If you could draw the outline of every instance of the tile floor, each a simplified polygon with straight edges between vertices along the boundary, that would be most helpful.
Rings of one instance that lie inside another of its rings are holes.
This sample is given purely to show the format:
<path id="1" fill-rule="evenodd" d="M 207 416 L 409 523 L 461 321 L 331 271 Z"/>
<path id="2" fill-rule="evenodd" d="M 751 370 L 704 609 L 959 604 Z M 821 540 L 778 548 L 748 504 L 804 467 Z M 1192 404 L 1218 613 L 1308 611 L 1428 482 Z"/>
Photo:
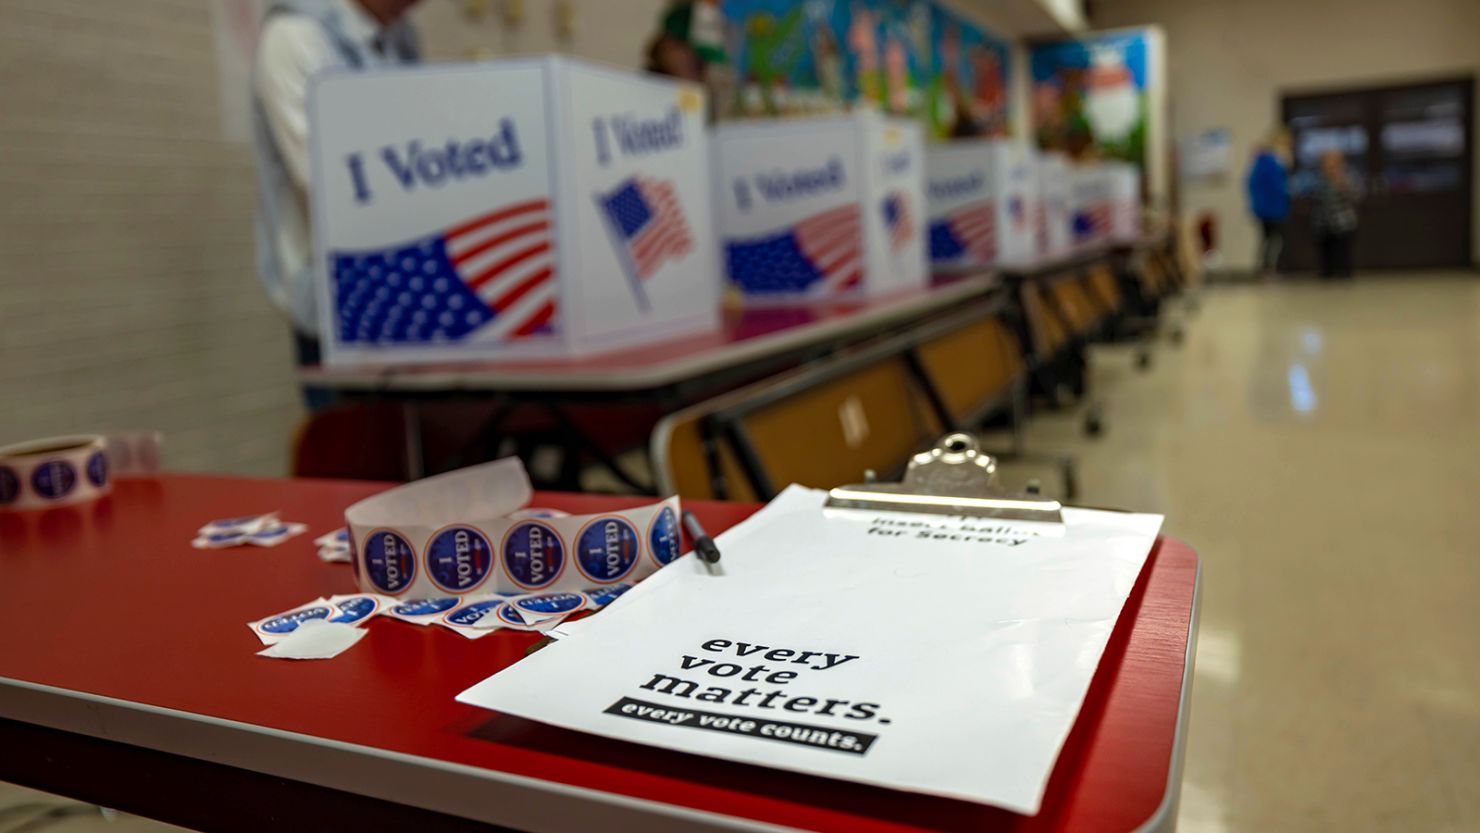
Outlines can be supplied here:
<path id="1" fill-rule="evenodd" d="M 1480 465 L 1480 275 L 1364 277 L 1353 285 L 1251 285 L 1208 289 L 1181 349 L 1159 349 L 1152 371 L 1140 375 L 1123 348 L 1096 353 L 1094 380 L 1107 405 L 1108 432 L 1096 441 L 1082 438 L 1076 419 L 1049 417 L 1034 423 L 1028 436 L 1041 447 L 1069 450 L 1079 455 L 1084 503 L 1163 511 L 1166 532 L 1194 544 L 1204 561 L 1204 591 L 1179 831 L 1186 833 L 1480 832 Z"/>
<path id="2" fill-rule="evenodd" d="M 1179 829 L 1185 833 L 1457 833 L 1480 830 L 1480 478 L 1480 279 L 1472 275 L 1365 276 L 1351 286 L 1304 283 L 1209 288 L 1199 312 L 1188 318 L 1185 346 L 1159 348 L 1151 371 L 1136 371 L 1129 348 L 1108 348 L 1094 354 L 1092 382 L 1106 405 L 1108 430 L 1097 440 L 1082 436 L 1077 414 L 1046 415 L 1030 425 L 1030 443 L 1079 455 L 1085 503 L 1164 511 L 1167 532 L 1193 543 L 1205 562 L 1202 618 Z M 168 830 L 134 818 L 112 823 L 76 817 L 36 830 L 55 832 Z M 0 784 L 0 808 L 38 797 Z M 1008 479 L 1039 473 L 1008 466 Z M 20 823 L 0 814 L 1 831 Z"/>

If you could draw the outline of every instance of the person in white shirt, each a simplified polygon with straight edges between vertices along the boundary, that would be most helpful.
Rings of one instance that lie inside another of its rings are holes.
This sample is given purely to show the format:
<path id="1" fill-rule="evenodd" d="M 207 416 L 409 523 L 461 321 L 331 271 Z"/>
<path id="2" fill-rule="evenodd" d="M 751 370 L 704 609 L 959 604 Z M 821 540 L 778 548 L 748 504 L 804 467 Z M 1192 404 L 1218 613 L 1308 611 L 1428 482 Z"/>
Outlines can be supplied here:
<path id="1" fill-rule="evenodd" d="M 419 0 L 272 0 L 266 10 L 251 77 L 254 129 L 259 185 L 257 226 L 258 272 L 268 296 L 291 318 L 300 364 L 319 363 L 317 301 L 313 281 L 313 242 L 307 202 L 310 174 L 308 123 L 306 99 L 311 77 L 330 69 L 357 70 L 418 62 L 419 52 L 415 34 L 404 15 Z M 304 389 L 311 410 L 328 404 L 327 391 Z"/>

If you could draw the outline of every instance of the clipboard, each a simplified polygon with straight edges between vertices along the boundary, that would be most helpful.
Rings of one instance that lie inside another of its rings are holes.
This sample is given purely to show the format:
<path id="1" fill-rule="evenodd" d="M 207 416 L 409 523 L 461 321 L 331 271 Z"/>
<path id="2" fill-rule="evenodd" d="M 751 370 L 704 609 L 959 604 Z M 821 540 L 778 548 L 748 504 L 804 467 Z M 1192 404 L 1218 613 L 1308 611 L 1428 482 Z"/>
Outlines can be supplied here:
<path id="1" fill-rule="evenodd" d="M 910 461 L 902 481 L 898 483 L 877 482 L 868 471 L 866 482 L 833 488 L 829 491 L 825 506 L 831 508 L 902 512 L 1041 522 L 1062 524 L 1062 504 L 1057 500 L 1032 493 L 1018 494 L 1006 492 L 996 484 L 996 459 L 982 451 L 976 438 L 966 433 L 957 432 L 943 436 L 933 448 L 915 455 Z"/>

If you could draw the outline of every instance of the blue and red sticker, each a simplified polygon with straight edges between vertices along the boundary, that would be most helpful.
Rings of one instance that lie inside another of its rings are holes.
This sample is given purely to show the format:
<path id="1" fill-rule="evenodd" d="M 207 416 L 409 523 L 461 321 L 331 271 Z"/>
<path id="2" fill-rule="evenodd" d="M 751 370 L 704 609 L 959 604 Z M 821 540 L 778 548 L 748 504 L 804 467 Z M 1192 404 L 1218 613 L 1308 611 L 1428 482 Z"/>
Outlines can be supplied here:
<path id="1" fill-rule="evenodd" d="M 526 520 L 514 525 L 506 532 L 502 542 L 502 556 L 504 568 L 513 582 L 522 588 L 530 590 L 541 589 L 555 582 L 564 570 L 566 562 L 565 542 L 552 526 L 539 520 Z"/>
<path id="2" fill-rule="evenodd" d="M 506 604 L 498 608 L 494 615 L 498 618 L 499 621 L 507 625 L 518 628 L 527 628 L 531 626 L 531 623 L 525 619 L 513 605 Z"/>
<path id="3" fill-rule="evenodd" d="M 650 524 L 648 532 L 650 555 L 659 567 L 664 566 L 676 559 L 681 553 L 681 534 L 677 514 L 671 506 L 664 505 L 654 516 Z"/>
<path id="4" fill-rule="evenodd" d="M 444 621 L 450 624 L 461 627 L 475 627 L 485 616 L 492 615 L 506 607 L 506 602 L 501 599 L 489 599 L 468 604 L 455 610 L 444 617 Z"/>
<path id="5" fill-rule="evenodd" d="M 609 587 L 593 589 L 585 592 L 590 605 L 595 609 L 599 609 L 609 604 L 631 588 L 631 584 L 619 584 Z"/>
<path id="6" fill-rule="evenodd" d="M 543 617 L 567 614 L 584 609 L 587 599 L 584 593 L 561 592 L 529 596 L 517 599 L 511 604 L 521 612 L 528 612 Z"/>
<path id="7" fill-rule="evenodd" d="M 396 595 L 406 591 L 414 581 L 416 570 L 416 559 L 414 550 L 406 538 L 394 531 L 385 529 L 376 529 L 366 536 L 364 563 L 365 574 L 372 586 L 380 592 L 390 595 Z"/>
<path id="8" fill-rule="evenodd" d="M 354 624 L 374 614 L 378 608 L 380 603 L 377 599 L 367 596 L 357 596 L 334 603 L 341 613 L 328 621 L 336 623 Z"/>
<path id="9" fill-rule="evenodd" d="M 425 557 L 428 575 L 437 587 L 450 593 L 467 593 L 482 585 L 492 573 L 495 557 L 492 543 L 477 529 L 469 526 L 455 525 L 444 528 L 433 535 L 428 545 Z"/>
<path id="10" fill-rule="evenodd" d="M 407 602 L 396 606 L 391 609 L 392 613 L 402 616 L 429 616 L 444 613 L 457 605 L 460 600 L 454 597 L 441 597 Z"/>
<path id="11" fill-rule="evenodd" d="M 69 494 L 76 486 L 77 474 L 72 464 L 62 460 L 49 460 L 34 469 L 31 476 L 32 487 L 41 496 L 50 499 L 59 499 Z"/>
<path id="12" fill-rule="evenodd" d="M 106 456 L 103 451 L 97 451 L 89 457 L 85 467 L 87 479 L 94 487 L 102 488 L 107 482 L 108 476 L 108 464 Z"/>
<path id="13" fill-rule="evenodd" d="M 262 631 L 272 634 L 286 634 L 297 630 L 302 622 L 317 619 L 325 619 L 332 613 L 333 609 L 330 605 L 322 604 L 282 614 L 263 621 L 259 626 Z"/>
<path id="14" fill-rule="evenodd" d="M 599 584 L 611 584 L 619 581 L 631 573 L 636 565 L 640 551 L 640 540 L 636 528 L 625 517 L 609 515 L 592 519 L 581 529 L 577 537 L 576 566 L 585 577 Z"/>
<path id="15" fill-rule="evenodd" d="M 19 479 L 14 471 L 8 467 L 0 466 L 0 505 L 13 503 L 19 498 L 20 490 L 20 484 Z"/>

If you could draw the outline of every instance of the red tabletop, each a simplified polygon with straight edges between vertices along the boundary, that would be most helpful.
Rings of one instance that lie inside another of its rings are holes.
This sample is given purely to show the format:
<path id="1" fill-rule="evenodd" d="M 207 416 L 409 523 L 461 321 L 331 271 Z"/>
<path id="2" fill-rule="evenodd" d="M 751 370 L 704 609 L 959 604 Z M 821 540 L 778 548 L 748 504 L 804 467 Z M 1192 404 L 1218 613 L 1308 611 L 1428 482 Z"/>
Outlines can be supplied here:
<path id="1" fill-rule="evenodd" d="M 120 480 L 113 495 L 93 504 L 38 513 L 0 513 L 0 573 L 6 580 L 5 604 L 0 606 L 0 716 L 222 763 L 471 818 L 528 829 L 569 829 L 575 812 L 641 830 L 643 816 L 696 829 L 753 824 L 822 831 L 1124 831 L 1160 827 L 1174 807 L 1198 575 L 1197 557 L 1185 544 L 1159 540 L 1129 600 L 1050 782 L 1041 814 L 1030 818 L 992 808 L 693 756 L 563 730 L 457 703 L 454 694 L 519 659 L 536 635 L 502 631 L 473 642 L 444 629 L 375 619 L 365 640 L 332 661 L 294 662 L 256 657 L 260 644 L 244 624 L 317 597 L 354 590 L 350 567 L 318 561 L 311 539 L 342 524 L 343 508 L 386 484 L 169 475 Z M 269 511 L 309 524 L 310 532 L 278 547 L 196 551 L 188 544 L 198 526 L 213 518 Z M 645 498 L 540 494 L 536 503 L 584 514 L 642 504 Z M 692 503 L 712 534 L 754 512 L 754 504 Z"/>

